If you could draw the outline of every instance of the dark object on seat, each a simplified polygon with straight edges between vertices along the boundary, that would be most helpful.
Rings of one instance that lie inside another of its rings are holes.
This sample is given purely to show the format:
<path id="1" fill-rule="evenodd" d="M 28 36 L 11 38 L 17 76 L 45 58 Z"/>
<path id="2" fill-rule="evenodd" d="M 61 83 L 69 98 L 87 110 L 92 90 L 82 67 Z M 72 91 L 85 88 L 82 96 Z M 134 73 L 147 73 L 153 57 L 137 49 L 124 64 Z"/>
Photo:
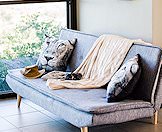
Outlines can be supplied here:
<path id="1" fill-rule="evenodd" d="M 82 76 L 82 75 L 83 74 L 79 73 L 74 74 L 76 73 L 72 73 L 67 75 L 66 76 L 65 80 L 81 80 Z"/>

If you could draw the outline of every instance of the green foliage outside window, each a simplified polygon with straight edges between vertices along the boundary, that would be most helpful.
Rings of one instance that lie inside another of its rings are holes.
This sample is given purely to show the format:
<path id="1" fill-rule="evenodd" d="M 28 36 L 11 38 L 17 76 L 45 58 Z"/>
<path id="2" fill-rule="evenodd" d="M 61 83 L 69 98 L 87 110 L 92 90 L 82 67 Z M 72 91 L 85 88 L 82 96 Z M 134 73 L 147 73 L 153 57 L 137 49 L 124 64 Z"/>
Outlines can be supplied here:
<path id="1" fill-rule="evenodd" d="M 36 58 L 33 58 L 33 56 L 37 56 L 40 52 L 41 46 L 44 40 L 44 38 L 45 34 L 46 34 L 57 37 L 62 27 L 57 23 L 53 20 L 47 20 L 45 21 L 40 19 L 41 14 L 39 13 L 35 13 L 37 14 L 33 14 L 21 17 L 21 22 L 18 23 L 12 31 L 4 35 L 0 39 L 0 47 L 2 47 L 0 53 L 0 94 L 2 94 L 4 90 L 10 92 L 11 90 L 7 84 L 5 80 L 6 74 L 7 76 L 7 70 L 10 69 L 23 67 L 34 64 L 36 62 Z"/>
<path id="2" fill-rule="evenodd" d="M 39 19 L 39 18 L 41 14 L 37 13 L 38 14 L 34 14 L 26 16 L 22 16 L 21 24 L 16 25 L 16 26 L 13 32 L 9 33 L 2 38 L 1 43 L 0 45 L 7 44 L 6 48 L 3 50 L 3 54 L 0 54 L 0 58 L 3 59 L 13 59 L 21 57 L 25 57 L 36 56 L 39 54 L 41 47 L 42 44 L 44 40 L 44 35 L 46 34 L 58 37 L 59 32 L 62 27 L 54 22 L 53 20 L 44 21 Z"/>

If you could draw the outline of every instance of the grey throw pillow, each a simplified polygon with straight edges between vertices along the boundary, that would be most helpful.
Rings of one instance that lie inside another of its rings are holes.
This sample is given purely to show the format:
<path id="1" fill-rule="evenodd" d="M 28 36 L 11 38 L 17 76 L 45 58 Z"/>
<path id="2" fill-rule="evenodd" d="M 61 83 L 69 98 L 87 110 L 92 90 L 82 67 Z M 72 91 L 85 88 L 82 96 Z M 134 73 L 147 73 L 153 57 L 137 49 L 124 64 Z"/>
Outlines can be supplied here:
<path id="1" fill-rule="evenodd" d="M 124 100 L 129 95 L 131 94 L 136 84 L 140 77 L 141 72 L 140 61 L 140 56 L 138 53 L 137 55 L 130 59 L 120 67 L 118 71 L 113 76 L 108 84 L 107 89 L 107 102 L 115 102 Z"/>
<path id="2" fill-rule="evenodd" d="M 38 65 L 39 69 L 45 69 L 47 73 L 48 72 L 55 70 L 56 71 L 65 71 L 67 67 L 67 63 L 70 56 L 74 48 L 75 42 L 76 44 L 76 39 L 70 40 L 59 40 L 52 37 L 46 36 L 45 42 L 44 42 L 42 46 L 42 50 L 39 56 L 38 60 L 36 64 Z"/>

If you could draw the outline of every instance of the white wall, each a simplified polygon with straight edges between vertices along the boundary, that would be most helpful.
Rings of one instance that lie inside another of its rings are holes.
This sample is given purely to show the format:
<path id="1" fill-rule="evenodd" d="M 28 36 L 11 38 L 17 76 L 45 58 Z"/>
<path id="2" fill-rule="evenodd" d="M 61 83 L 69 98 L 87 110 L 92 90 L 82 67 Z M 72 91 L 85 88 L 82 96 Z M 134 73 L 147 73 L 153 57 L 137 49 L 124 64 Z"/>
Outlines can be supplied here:
<path id="1" fill-rule="evenodd" d="M 98 35 L 105 33 L 108 33 L 122 35 L 131 38 L 141 38 L 145 40 L 146 41 L 152 42 L 152 0 L 78 0 L 78 29 L 84 32 L 86 32 Z"/>
<path id="2" fill-rule="evenodd" d="M 153 0 L 153 44 L 158 45 L 162 47 L 162 0 Z"/>

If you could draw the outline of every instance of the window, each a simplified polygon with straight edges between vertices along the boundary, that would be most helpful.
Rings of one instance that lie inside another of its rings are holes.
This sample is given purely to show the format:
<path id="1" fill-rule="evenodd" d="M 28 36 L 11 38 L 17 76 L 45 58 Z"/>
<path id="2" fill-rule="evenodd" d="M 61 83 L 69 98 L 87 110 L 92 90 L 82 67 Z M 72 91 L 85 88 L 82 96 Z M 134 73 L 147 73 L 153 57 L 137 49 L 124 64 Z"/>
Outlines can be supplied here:
<path id="1" fill-rule="evenodd" d="M 40 1 L 26 0 L 0 0 L 0 28 L 1 26 L 0 35 L 0 94 L 12 93 L 11 89 L 8 86 L 5 80 L 5 78 L 8 69 L 18 68 L 23 67 L 34 64 L 39 53 L 44 39 L 44 35 L 46 34 L 57 37 L 61 28 L 67 28 L 76 29 L 76 0 L 44 0 Z"/>

